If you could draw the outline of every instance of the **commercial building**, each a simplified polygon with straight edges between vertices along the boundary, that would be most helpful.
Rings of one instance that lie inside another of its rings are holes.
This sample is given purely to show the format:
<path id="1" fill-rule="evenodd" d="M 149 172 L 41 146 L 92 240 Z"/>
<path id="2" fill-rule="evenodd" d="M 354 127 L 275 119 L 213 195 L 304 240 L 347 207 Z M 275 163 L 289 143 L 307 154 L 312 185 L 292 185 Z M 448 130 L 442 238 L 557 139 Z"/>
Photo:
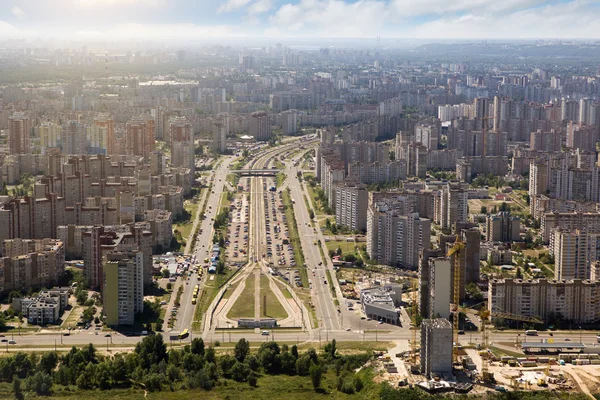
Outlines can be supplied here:
<path id="1" fill-rule="evenodd" d="M 106 318 L 106 324 L 109 326 L 132 325 L 134 321 L 135 314 L 143 311 L 143 293 L 144 271 L 145 267 L 144 262 L 144 255 L 140 252 L 136 250 L 131 250 L 127 251 L 110 251 L 106 253 L 103 264 L 103 278 L 104 282 L 102 291 L 103 311 Z"/>
<path id="2" fill-rule="evenodd" d="M 448 319 L 442 318 L 426 319 L 422 321 L 421 326 L 421 348 L 420 346 L 421 373 L 428 378 L 441 377 L 450 377 L 452 374 L 452 355 L 453 347 L 452 326 Z"/>
<path id="3" fill-rule="evenodd" d="M 600 281 L 582 280 L 578 279 L 570 280 L 552 280 L 490 279 L 488 289 L 488 307 L 491 312 L 500 311 L 523 316 L 539 318 L 544 321 L 549 321 L 557 318 L 575 323 L 590 323 L 597 322 L 600 318 Z"/>
<path id="4" fill-rule="evenodd" d="M 70 294 L 69 289 L 63 288 L 57 288 L 49 290 L 42 290 L 37 296 L 33 297 L 17 298 L 13 299 L 12 306 L 15 311 L 23 314 L 27 319 L 29 324 L 40 325 L 53 324 L 57 322 L 67 305 Z"/>
<path id="5" fill-rule="evenodd" d="M 382 287 L 375 287 L 361 290 L 360 297 L 361 305 L 366 316 L 375 320 L 395 325 L 400 325 L 400 313 L 399 309 L 401 301 L 402 290 L 400 285 L 386 285 Z"/>
<path id="6" fill-rule="evenodd" d="M 520 218 L 513 216 L 507 211 L 497 212 L 497 215 L 488 215 L 486 219 L 486 240 L 494 242 L 507 242 L 520 241 Z"/>

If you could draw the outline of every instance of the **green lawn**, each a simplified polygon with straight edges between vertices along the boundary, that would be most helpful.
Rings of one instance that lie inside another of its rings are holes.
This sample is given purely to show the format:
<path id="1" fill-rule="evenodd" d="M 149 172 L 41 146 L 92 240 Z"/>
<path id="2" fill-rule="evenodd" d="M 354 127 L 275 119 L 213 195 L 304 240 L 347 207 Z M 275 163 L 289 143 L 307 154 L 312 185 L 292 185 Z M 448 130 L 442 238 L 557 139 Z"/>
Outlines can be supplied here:
<path id="1" fill-rule="evenodd" d="M 354 254 L 355 252 L 355 248 L 356 244 L 355 242 L 339 241 L 328 241 L 330 242 L 326 242 L 326 246 L 329 252 L 329 250 L 331 250 L 335 251 L 339 248 L 341 248 L 342 252 L 342 254 Z"/>
<path id="2" fill-rule="evenodd" d="M 231 319 L 246 318 L 254 318 L 255 312 L 255 277 L 253 273 L 246 278 L 245 283 L 245 287 L 229 312 L 227 317 Z"/>
<path id="3" fill-rule="evenodd" d="M 269 318 L 284 319 L 288 317 L 287 313 L 282 305 L 271 289 L 269 283 L 269 278 L 263 274 L 261 277 L 260 283 L 261 309 L 261 318 Z M 266 294 L 266 302 L 267 310 L 264 309 L 263 298 Z"/>
<path id="4" fill-rule="evenodd" d="M 231 270 L 227 267 L 224 274 L 216 274 L 213 281 L 207 279 L 201 287 L 200 297 L 197 303 L 194 313 L 194 321 L 192 325 L 192 331 L 199 331 L 201 328 L 201 322 L 209 306 L 216 296 L 220 288 L 233 276 L 237 269 Z"/>

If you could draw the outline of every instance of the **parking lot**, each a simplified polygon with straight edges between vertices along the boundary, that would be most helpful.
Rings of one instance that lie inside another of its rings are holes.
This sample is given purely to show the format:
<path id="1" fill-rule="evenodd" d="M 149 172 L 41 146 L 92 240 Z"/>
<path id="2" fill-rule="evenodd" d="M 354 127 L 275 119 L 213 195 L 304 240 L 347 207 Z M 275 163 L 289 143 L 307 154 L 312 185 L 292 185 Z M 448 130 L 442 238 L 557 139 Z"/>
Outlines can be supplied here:
<path id="1" fill-rule="evenodd" d="M 293 247 L 289 240 L 288 222 L 284 213 L 281 191 L 277 191 L 274 185 L 274 180 L 271 178 L 265 180 L 263 187 L 264 193 L 264 207 L 266 211 L 265 220 L 265 224 L 267 251 L 266 256 L 269 263 L 271 274 L 278 276 L 285 281 L 299 287 L 303 286 L 297 266 Z"/>
<path id="2" fill-rule="evenodd" d="M 231 262 L 245 262 L 247 258 L 249 227 L 249 203 L 247 194 L 249 191 L 249 178 L 240 180 L 239 185 L 244 187 L 246 193 L 242 192 L 237 193 L 230 207 L 231 220 L 228 224 L 228 236 L 226 239 L 226 245 L 228 253 L 227 259 Z"/>

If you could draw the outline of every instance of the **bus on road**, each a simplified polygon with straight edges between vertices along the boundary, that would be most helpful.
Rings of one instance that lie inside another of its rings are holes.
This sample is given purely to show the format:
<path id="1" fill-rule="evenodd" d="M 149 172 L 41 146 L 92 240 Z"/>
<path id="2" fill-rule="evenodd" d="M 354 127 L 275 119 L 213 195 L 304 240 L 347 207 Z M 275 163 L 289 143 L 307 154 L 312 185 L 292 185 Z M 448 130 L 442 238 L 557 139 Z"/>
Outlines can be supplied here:
<path id="1" fill-rule="evenodd" d="M 179 339 L 181 339 L 179 340 L 187 338 L 189 336 L 189 332 L 188 329 L 184 329 L 179 335 Z"/>

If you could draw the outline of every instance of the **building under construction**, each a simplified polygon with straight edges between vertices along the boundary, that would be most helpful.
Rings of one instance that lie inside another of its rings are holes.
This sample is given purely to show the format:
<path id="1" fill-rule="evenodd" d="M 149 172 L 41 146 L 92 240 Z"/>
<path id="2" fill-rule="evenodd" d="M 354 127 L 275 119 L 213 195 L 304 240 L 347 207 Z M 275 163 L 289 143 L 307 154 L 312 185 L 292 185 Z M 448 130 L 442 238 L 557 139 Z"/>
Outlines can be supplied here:
<path id="1" fill-rule="evenodd" d="M 420 351 L 421 367 L 421 371 L 427 378 L 440 377 L 450 377 L 452 373 L 453 332 L 452 331 L 452 325 L 447 318 L 437 318 L 435 319 L 426 319 L 422 321 L 421 328 L 421 347 Z"/>

